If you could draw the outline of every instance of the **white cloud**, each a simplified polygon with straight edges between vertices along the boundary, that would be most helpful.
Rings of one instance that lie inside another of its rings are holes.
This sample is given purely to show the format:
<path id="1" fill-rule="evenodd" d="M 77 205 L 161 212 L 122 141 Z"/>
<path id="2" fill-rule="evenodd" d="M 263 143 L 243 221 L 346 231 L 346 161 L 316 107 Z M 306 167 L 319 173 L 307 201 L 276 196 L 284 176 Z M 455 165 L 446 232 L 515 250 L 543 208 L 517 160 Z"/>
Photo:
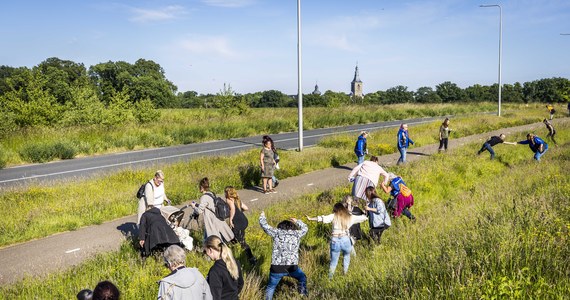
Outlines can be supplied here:
<path id="1" fill-rule="evenodd" d="M 221 7 L 234 8 L 239 7 L 243 7 L 248 6 L 254 3 L 254 0 L 202 0 L 203 3 L 207 5 Z"/>
<path id="2" fill-rule="evenodd" d="M 185 7 L 174 5 L 156 9 L 131 8 L 131 12 L 135 15 L 128 20 L 136 22 L 147 22 L 168 20 L 177 18 L 181 15 L 186 13 Z"/>
<path id="3" fill-rule="evenodd" d="M 199 37 L 190 39 L 186 39 L 179 42 L 182 49 L 189 52 L 197 54 L 206 54 L 215 55 L 224 58 L 229 59 L 237 57 L 238 55 L 231 47 L 229 42 L 227 38 L 223 37 L 207 36 L 209 37 Z"/>

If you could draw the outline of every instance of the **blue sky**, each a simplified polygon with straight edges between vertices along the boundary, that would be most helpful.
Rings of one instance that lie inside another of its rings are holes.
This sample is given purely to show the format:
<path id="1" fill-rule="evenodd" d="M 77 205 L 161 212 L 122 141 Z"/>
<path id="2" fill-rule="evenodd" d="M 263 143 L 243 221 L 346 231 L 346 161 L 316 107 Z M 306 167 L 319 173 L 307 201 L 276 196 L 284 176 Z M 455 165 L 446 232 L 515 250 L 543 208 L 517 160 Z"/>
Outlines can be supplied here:
<path id="1" fill-rule="evenodd" d="M 358 64 L 365 94 L 403 84 L 413 91 L 422 86 L 434 87 L 445 81 L 451 81 L 463 88 L 475 84 L 489 85 L 497 82 L 498 64 L 499 8 L 480 8 L 479 4 L 501 4 L 503 13 L 503 83 L 525 82 L 543 78 L 560 77 L 570 78 L 570 35 L 560 35 L 570 32 L 570 0 L 475 1 L 443 0 L 424 1 L 372 0 L 302 0 L 302 84 L 304 93 L 311 92 L 317 82 L 321 91 L 349 92 L 355 65 Z M 49 57 L 71 60 L 89 66 L 106 61 L 125 61 L 132 63 L 141 58 L 155 61 L 163 67 L 167 77 L 182 91 L 194 90 L 200 93 L 217 93 L 228 83 L 238 94 L 275 89 L 288 94 L 297 94 L 297 0 L 158 0 L 152 1 L 118 0 L 20 0 L 5 1 L 0 6 L 0 65 L 33 67 Z"/>

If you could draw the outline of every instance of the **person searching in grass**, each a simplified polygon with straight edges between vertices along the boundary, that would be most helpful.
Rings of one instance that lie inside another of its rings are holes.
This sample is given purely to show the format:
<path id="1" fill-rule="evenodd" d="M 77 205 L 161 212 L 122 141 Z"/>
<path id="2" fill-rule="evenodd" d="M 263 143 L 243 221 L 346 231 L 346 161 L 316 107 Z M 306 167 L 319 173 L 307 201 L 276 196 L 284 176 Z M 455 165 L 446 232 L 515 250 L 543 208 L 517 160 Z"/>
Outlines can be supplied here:
<path id="1" fill-rule="evenodd" d="M 250 264 L 255 265 L 257 261 L 253 254 L 251 249 L 246 242 L 245 237 L 245 231 L 248 226 L 248 220 L 244 213 L 248 208 L 240 199 L 238 194 L 235 188 L 231 186 L 227 186 L 225 189 L 225 195 L 226 201 L 230 208 L 230 213 L 229 224 L 234 234 L 235 238 L 240 245 L 242 249 L 245 253 Z"/>
<path id="2" fill-rule="evenodd" d="M 519 144 L 528 144 L 530 149 L 534 152 L 534 158 L 536 161 L 540 161 L 541 156 L 545 154 L 548 149 L 548 144 L 540 138 L 532 133 L 528 133 L 526 137 L 526 140 L 523 140 L 516 143 Z"/>
<path id="3" fill-rule="evenodd" d="M 92 300 L 119 300 L 120 298 L 120 292 L 118 288 L 112 282 L 108 281 L 100 281 L 95 287 L 93 291 L 92 298 Z"/>
<path id="4" fill-rule="evenodd" d="M 216 209 L 215 201 L 216 195 L 210 191 L 209 178 L 205 177 L 199 181 L 199 189 L 202 194 L 199 200 L 199 204 L 193 201 L 189 204 L 194 208 L 194 214 L 203 215 L 204 223 L 204 240 L 210 236 L 215 235 L 222 238 L 226 242 L 232 241 L 235 237 L 233 232 L 229 225 L 225 221 L 218 219 L 215 213 Z"/>
<path id="5" fill-rule="evenodd" d="M 172 245 L 164 251 L 163 256 L 165 266 L 171 271 L 170 274 L 163 278 L 159 281 L 158 300 L 176 299 L 180 300 L 185 299 L 197 299 L 212 300 L 212 295 L 209 285 L 204 277 L 197 268 L 188 268 L 185 266 L 186 262 L 186 254 L 184 249 L 176 245 Z"/>
<path id="6" fill-rule="evenodd" d="M 438 151 L 440 152 L 444 150 L 447 151 L 448 146 L 448 142 L 449 136 L 452 130 L 449 126 L 450 121 L 449 118 L 445 118 L 445 119 L 440 127 L 439 132 L 439 147 Z"/>
<path id="7" fill-rule="evenodd" d="M 154 177 L 145 184 L 145 192 L 144 196 L 139 199 L 138 208 L 138 213 L 137 224 L 140 224 L 140 220 L 142 215 L 146 210 L 148 205 L 152 205 L 157 208 L 160 209 L 165 201 L 170 205 L 171 201 L 167 197 L 165 193 L 164 180 L 165 177 L 163 171 L 159 170 L 155 172 Z"/>
<path id="8" fill-rule="evenodd" d="M 359 136 L 355 145 L 354 151 L 357 157 L 357 164 L 362 164 L 364 161 L 365 156 L 368 152 L 367 147 L 367 138 L 370 134 L 366 131 L 362 131 Z"/>
<path id="9" fill-rule="evenodd" d="M 490 155 L 490 159 L 493 160 L 495 156 L 495 153 L 492 147 L 498 144 L 503 143 L 512 145 L 516 145 L 516 143 L 512 142 L 506 142 L 505 139 L 506 138 L 505 134 L 501 134 L 498 136 L 493 136 L 487 139 L 480 149 L 477 153 L 477 155 L 479 155 L 483 152 L 485 151 L 489 151 Z"/>
<path id="10" fill-rule="evenodd" d="M 543 122 L 548 130 L 549 132 L 547 136 L 547 138 L 550 138 L 556 146 L 556 144 L 557 144 L 554 138 L 555 134 L 556 134 L 556 130 L 554 128 L 552 124 L 549 120 L 545 119 L 544 118 Z"/>
<path id="11" fill-rule="evenodd" d="M 368 186 L 372 186 L 376 187 L 379 181 L 380 175 L 382 175 L 384 184 L 388 182 L 388 173 L 379 165 L 377 156 L 371 156 L 370 160 L 357 165 L 358 166 L 354 167 L 348 177 L 348 181 L 353 182 L 352 192 L 352 196 L 364 200 L 366 200 L 365 190 Z"/>
<path id="12" fill-rule="evenodd" d="M 400 128 L 397 134 L 397 147 L 400 153 L 400 156 L 397 162 L 397 165 L 402 164 L 406 162 L 406 158 L 407 150 L 409 146 L 410 142 L 413 146 L 414 145 L 414 141 L 409 137 L 408 129 L 408 125 L 404 123 L 402 124 L 401 124 Z"/>
<path id="13" fill-rule="evenodd" d="M 159 209 L 151 205 L 149 205 L 147 210 L 141 217 L 139 232 L 139 242 L 141 249 L 141 254 L 143 258 L 149 256 L 152 252 L 161 251 L 171 245 L 180 244 L 180 240 L 172 228 L 168 224 L 166 220 L 162 215 Z"/>
<path id="14" fill-rule="evenodd" d="M 369 235 L 375 242 L 380 243 L 383 231 L 387 229 L 391 226 L 391 222 L 389 214 L 383 202 L 378 195 L 376 190 L 374 186 L 370 186 L 366 188 L 366 195 L 368 200 L 368 204 L 365 209 L 368 213 L 369 227 Z"/>
<path id="15" fill-rule="evenodd" d="M 239 299 L 239 295 L 244 285 L 243 277 L 240 265 L 234 258 L 230 249 L 218 236 L 212 235 L 207 238 L 204 244 L 204 253 L 211 259 L 215 261 L 213 266 L 210 269 L 207 276 L 207 281 L 210 287 L 210 290 L 214 300 L 229 299 Z"/>
<path id="16" fill-rule="evenodd" d="M 293 218 L 282 221 L 275 228 L 269 225 L 264 212 L 262 211 L 259 218 L 259 223 L 265 233 L 269 235 L 273 241 L 271 263 L 269 277 L 265 295 L 265 299 L 270 300 L 272 299 L 276 288 L 283 277 L 288 276 L 298 280 L 298 292 L 302 295 L 307 295 L 307 278 L 305 274 L 298 265 L 299 259 L 299 252 L 300 240 L 308 231 L 308 226 L 300 220 Z"/>
<path id="17" fill-rule="evenodd" d="M 396 175 L 393 173 L 389 173 L 389 185 L 385 185 L 383 182 L 381 186 L 384 192 L 390 194 L 392 198 L 388 201 L 387 208 L 389 210 L 392 212 L 392 216 L 399 217 L 402 213 L 408 218 L 413 221 L 415 221 L 415 218 L 412 214 L 409 209 L 413 206 L 414 202 L 414 198 L 411 191 L 401 177 Z"/>
<path id="18" fill-rule="evenodd" d="M 263 138 L 263 142 L 266 140 L 270 141 L 271 145 L 271 148 L 274 154 L 275 165 L 275 169 L 277 170 L 281 168 L 279 166 L 280 158 L 275 147 L 275 146 L 274 142 L 270 136 L 266 135 L 264 135 Z M 275 188 L 279 185 L 279 181 L 276 177 L 274 171 L 274 175 L 272 177 L 273 183 L 273 187 L 275 187 Z"/>
<path id="19" fill-rule="evenodd" d="M 366 215 L 351 215 L 347 208 L 340 202 L 333 205 L 333 213 L 328 215 L 323 215 L 315 217 L 306 216 L 308 220 L 326 223 L 332 223 L 332 229 L 330 245 L 330 253 L 331 259 L 329 267 L 329 279 L 333 278 L 341 253 L 343 254 L 343 272 L 346 276 L 350 263 L 350 256 L 353 246 L 353 242 L 350 236 L 349 229 L 353 224 L 363 222 L 367 220 Z"/>
<path id="20" fill-rule="evenodd" d="M 274 153 L 272 149 L 272 144 L 270 140 L 266 139 L 262 141 L 263 146 L 260 152 L 260 161 L 262 173 L 261 175 L 262 179 L 263 193 L 266 194 L 272 193 L 276 193 L 276 192 L 273 186 L 273 179 L 275 168 L 276 163 L 274 157 Z"/>

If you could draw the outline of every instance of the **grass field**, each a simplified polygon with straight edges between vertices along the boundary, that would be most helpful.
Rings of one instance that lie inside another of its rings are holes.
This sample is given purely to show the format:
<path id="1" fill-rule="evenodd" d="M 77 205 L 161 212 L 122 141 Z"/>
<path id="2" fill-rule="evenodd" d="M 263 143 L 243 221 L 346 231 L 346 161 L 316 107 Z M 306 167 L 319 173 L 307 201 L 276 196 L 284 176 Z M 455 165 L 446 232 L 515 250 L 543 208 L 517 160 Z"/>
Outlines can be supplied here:
<path id="1" fill-rule="evenodd" d="M 345 277 L 341 275 L 340 265 L 333 280 L 327 280 L 330 225 L 309 223 L 309 233 L 302 239 L 300 266 L 309 277 L 309 299 L 567 299 L 570 288 L 570 249 L 568 245 L 570 234 L 570 178 L 567 171 L 570 167 L 570 127 L 566 125 L 558 128 L 560 146 L 551 146 L 540 162 L 534 162 L 529 147 L 501 145 L 496 160 L 490 161 L 487 155 L 477 156 L 473 153 L 481 144 L 470 144 L 399 167 L 389 169 L 404 178 L 414 193 L 416 204 L 411 209 L 418 221 L 412 224 L 406 219 L 395 219 L 391 228 L 384 232 L 381 245 L 360 241 L 356 244 L 357 256 L 352 259 L 349 272 Z M 39 279 L 27 279 L 15 285 L 0 288 L 0 295 L 7 299 L 70 299 L 81 289 L 94 286 L 98 281 L 108 279 L 117 284 L 123 293 L 123 299 L 156 299 L 157 281 L 168 273 L 160 260 L 149 259 L 143 264 L 130 243 L 125 242 L 120 251 L 100 255 L 76 268 Z M 271 240 L 257 225 L 258 211 L 251 213 L 247 239 L 260 263 L 254 270 L 247 263 L 238 246 L 232 248 L 246 270 L 246 284 L 240 299 L 261 299 L 270 267 Z M 334 203 L 350 192 L 350 185 L 276 204 L 264 210 L 271 225 L 287 218 L 330 213 Z M 277 289 L 276 299 L 298 299 L 293 281 L 285 280 Z M 198 251 L 188 254 L 187 265 L 197 267 L 205 275 L 211 264 Z M 511 136 L 512 140 L 523 140 L 524 132 Z M 200 232 L 193 235 L 199 240 Z"/>
<path id="2" fill-rule="evenodd" d="M 5 165 L 9 166 L 32 162 L 44 162 L 54 160 L 147 148 L 161 147 L 248 136 L 297 131 L 297 108 L 262 108 L 251 109 L 249 115 L 226 116 L 218 109 L 178 109 L 162 110 L 159 120 L 144 125 L 134 124 L 126 124 L 114 127 L 104 126 L 89 126 L 58 128 L 35 127 L 16 132 L 9 136 L 0 137 L 0 166 Z M 449 115 L 459 115 L 478 112 L 496 111 L 496 103 L 463 103 L 461 104 L 397 105 L 375 106 L 354 106 L 338 108 L 329 108 L 309 107 L 304 109 L 304 130 L 328 127 L 421 117 Z M 505 104 L 505 111 L 522 109 L 528 107 L 518 104 Z M 531 104 L 530 108 L 539 108 L 539 104 Z"/>

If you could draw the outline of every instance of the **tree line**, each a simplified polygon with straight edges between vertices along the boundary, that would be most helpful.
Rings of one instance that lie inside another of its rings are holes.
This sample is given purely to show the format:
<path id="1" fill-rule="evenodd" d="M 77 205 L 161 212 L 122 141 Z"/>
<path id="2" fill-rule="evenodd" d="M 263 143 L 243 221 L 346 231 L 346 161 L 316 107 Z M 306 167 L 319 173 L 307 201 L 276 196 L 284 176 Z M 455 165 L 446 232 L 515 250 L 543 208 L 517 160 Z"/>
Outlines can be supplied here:
<path id="1" fill-rule="evenodd" d="M 0 66 L 0 112 L 4 118 L 0 128 L 0 134 L 19 128 L 35 126 L 117 125 L 132 122 L 145 123 L 157 118 L 160 113 L 156 108 L 219 108 L 227 114 L 246 114 L 249 108 L 266 107 L 297 107 L 296 95 L 292 96 L 273 90 L 244 94 L 235 93 L 229 84 L 215 94 L 199 94 L 195 91 L 178 92 L 176 86 L 166 78 L 163 68 L 152 60 L 139 59 L 133 64 L 122 61 L 101 63 L 86 68 L 83 64 L 52 57 L 31 68 L 21 67 Z M 484 86 L 478 84 L 462 89 L 449 80 L 434 87 L 421 87 L 414 91 L 409 91 L 408 87 L 400 85 L 386 90 L 370 93 L 361 98 L 352 97 L 345 93 L 328 90 L 322 94 L 303 94 L 303 105 L 333 107 L 355 104 L 360 105 L 406 103 L 439 103 L 497 101 L 498 85 Z M 506 102 L 570 102 L 570 81 L 565 78 L 550 78 L 528 82 L 503 85 L 502 100 Z"/>

